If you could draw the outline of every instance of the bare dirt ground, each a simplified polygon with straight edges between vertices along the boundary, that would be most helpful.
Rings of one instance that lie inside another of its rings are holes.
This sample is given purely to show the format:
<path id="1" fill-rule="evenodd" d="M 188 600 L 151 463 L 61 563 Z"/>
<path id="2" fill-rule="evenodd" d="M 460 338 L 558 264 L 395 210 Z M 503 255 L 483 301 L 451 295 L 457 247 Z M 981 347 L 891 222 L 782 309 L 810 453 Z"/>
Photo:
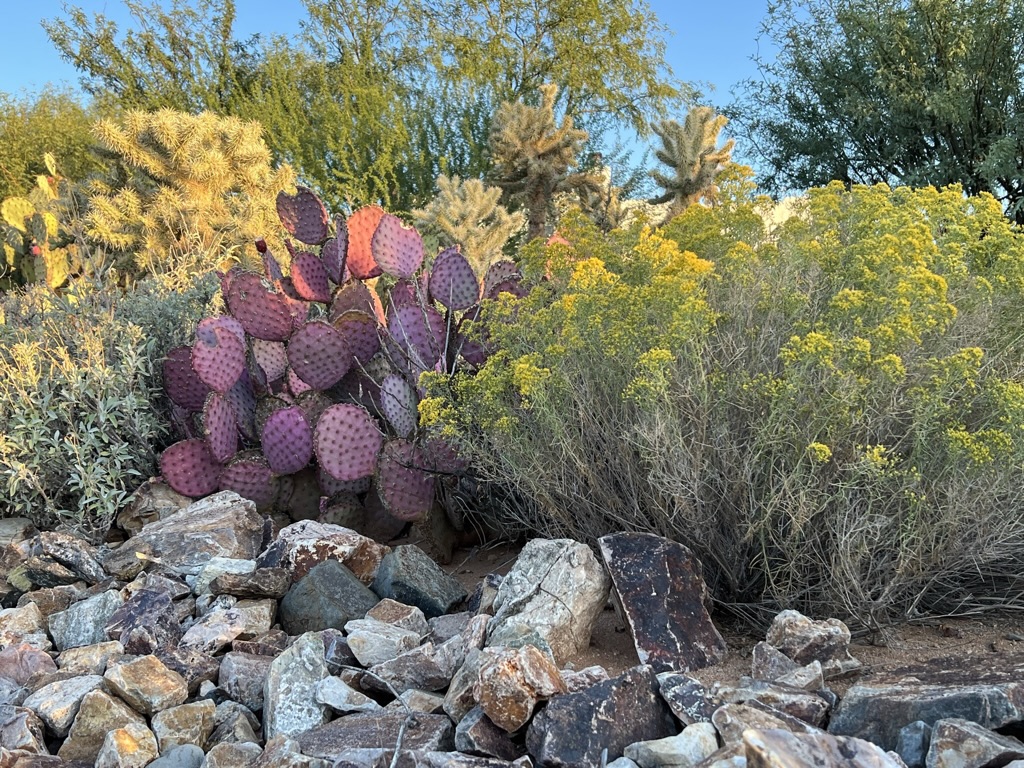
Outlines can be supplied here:
<path id="1" fill-rule="evenodd" d="M 845 679 L 830 681 L 829 687 L 841 696 L 854 683 L 886 671 L 948 657 L 952 665 L 968 657 L 986 657 L 997 667 L 1001 656 L 1024 654 L 1024 615 L 984 615 L 979 617 L 937 619 L 888 628 L 884 638 L 865 635 L 855 636 L 850 647 L 851 654 L 863 664 L 862 668 Z M 601 665 L 613 676 L 639 663 L 629 632 L 609 604 L 600 616 L 593 632 L 590 649 L 572 662 L 577 670 L 592 665 Z M 506 543 L 493 543 L 488 545 L 455 551 L 451 564 L 442 567 L 470 591 L 489 573 L 506 574 L 514 563 L 521 547 Z M 750 672 L 751 648 L 765 637 L 752 634 L 745 628 L 712 616 L 729 647 L 727 656 L 719 665 L 695 672 L 694 676 L 707 684 L 718 681 L 733 681 Z M 411 539 L 392 543 L 423 543 Z M 830 617 L 815 615 L 816 620 Z"/>

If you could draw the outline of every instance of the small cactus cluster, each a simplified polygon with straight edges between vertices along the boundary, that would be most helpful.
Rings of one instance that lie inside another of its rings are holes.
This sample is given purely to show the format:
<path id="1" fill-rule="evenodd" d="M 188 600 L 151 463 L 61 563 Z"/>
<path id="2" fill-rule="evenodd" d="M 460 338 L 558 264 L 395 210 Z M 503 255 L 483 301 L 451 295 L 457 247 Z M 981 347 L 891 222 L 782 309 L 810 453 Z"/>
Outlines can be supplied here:
<path id="1" fill-rule="evenodd" d="M 264 275 L 234 269 L 220 276 L 226 314 L 199 322 L 193 344 L 171 350 L 163 364 L 164 386 L 187 438 L 166 448 L 160 459 L 161 474 L 174 490 L 194 498 L 229 488 L 263 508 L 283 510 L 296 519 L 382 509 L 398 520 L 415 520 L 428 513 L 434 502 L 436 478 L 465 469 L 452 447 L 418 430 L 419 377 L 425 370 L 449 373 L 483 364 L 488 350 L 476 339 L 467 338 L 467 326 L 479 318 L 480 300 L 506 292 L 522 296 L 519 269 L 510 261 L 493 263 L 482 281 L 456 246 L 439 252 L 428 272 L 420 233 L 374 205 L 332 219 L 316 194 L 301 186 L 295 195 L 280 193 L 276 204 L 283 227 L 304 249 L 285 241 L 291 257 L 288 276 L 263 242 L 256 244 L 263 257 Z M 386 283 L 391 287 L 380 296 L 377 289 Z"/>

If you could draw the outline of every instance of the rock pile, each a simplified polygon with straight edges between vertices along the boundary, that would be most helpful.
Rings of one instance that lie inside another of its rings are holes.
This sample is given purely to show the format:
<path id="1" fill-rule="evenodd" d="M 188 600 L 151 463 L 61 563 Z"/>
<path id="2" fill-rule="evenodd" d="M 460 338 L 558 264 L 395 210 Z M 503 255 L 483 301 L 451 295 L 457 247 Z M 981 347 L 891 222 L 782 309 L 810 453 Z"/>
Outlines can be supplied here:
<path id="1" fill-rule="evenodd" d="M 0 521 L 0 686 L 0 767 L 270 768 L 276 766 L 466 766 L 703 766 L 1024 766 L 1024 745 L 1006 731 L 1024 722 L 1024 658 L 980 669 L 954 664 L 942 669 L 906 670 L 855 684 L 840 703 L 827 681 L 856 671 L 846 627 L 836 620 L 816 622 L 791 611 L 781 613 L 753 654 L 750 676 L 706 687 L 688 673 L 720 661 L 726 646 L 704 609 L 707 597 L 699 563 L 684 546 L 644 534 L 617 534 L 600 540 L 601 563 L 587 546 L 568 540 L 535 540 L 526 545 L 507 577 L 488 576 L 472 596 L 414 545 L 386 547 L 345 528 L 306 520 L 275 531 L 250 503 L 227 491 L 178 509 L 152 510 L 121 546 L 94 548 L 61 533 L 35 533 L 25 520 Z M 613 678 L 601 667 L 572 668 L 610 594 L 619 605 L 643 664 Z"/>

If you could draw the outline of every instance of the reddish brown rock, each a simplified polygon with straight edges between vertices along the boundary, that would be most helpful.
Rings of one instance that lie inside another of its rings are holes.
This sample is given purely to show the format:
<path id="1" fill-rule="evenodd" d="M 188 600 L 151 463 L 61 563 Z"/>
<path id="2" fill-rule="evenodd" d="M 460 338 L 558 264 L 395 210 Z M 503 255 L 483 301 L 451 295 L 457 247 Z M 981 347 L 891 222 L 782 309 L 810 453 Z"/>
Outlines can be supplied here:
<path id="1" fill-rule="evenodd" d="M 391 549 L 352 530 L 311 520 L 304 520 L 283 528 L 272 545 L 262 554 L 257 562 L 259 567 L 282 567 L 291 572 L 292 581 L 296 581 L 304 576 L 315 566 L 325 561 L 334 560 L 343 563 L 362 583 L 369 585 L 373 580 L 382 559 Z"/>
<path id="2" fill-rule="evenodd" d="M 747 768 L 778 768 L 782 766 L 842 766 L 846 768 L 903 768 L 902 763 L 897 761 L 876 745 L 860 739 L 845 737 L 835 737 L 823 732 L 797 734 L 784 730 L 767 730 L 747 729 L 742 736 Z"/>
<path id="3" fill-rule="evenodd" d="M 671 671 L 686 672 L 717 664 L 726 654 L 726 644 L 712 622 L 707 609 L 711 598 L 702 575 L 702 565 L 690 550 L 683 545 L 653 534 L 639 533 L 620 533 L 599 538 L 600 551 L 627 620 L 640 661 L 653 667 L 656 673 Z"/>
<path id="4" fill-rule="evenodd" d="M 402 750 L 447 751 L 454 749 L 454 734 L 451 722 L 445 715 L 420 714 L 406 724 L 407 718 L 404 712 L 385 712 L 381 713 L 359 713 L 346 716 L 294 736 L 299 743 L 302 754 L 327 760 L 333 760 L 347 750 L 367 750 L 380 749 L 389 750 L 384 765 L 388 764 L 400 730 L 406 725 L 402 738 Z"/>
<path id="5" fill-rule="evenodd" d="M 558 693 L 565 693 L 566 689 L 558 669 L 549 657 L 533 646 L 528 645 L 518 648 L 485 648 L 480 652 L 478 677 L 474 692 L 474 696 L 482 710 L 494 724 L 508 732 L 516 731 L 528 722 L 537 704 Z"/>
<path id="6" fill-rule="evenodd" d="M 292 583 L 291 575 L 286 568 L 258 568 L 250 574 L 240 574 L 226 573 L 216 576 L 210 584 L 210 590 L 214 595 L 226 594 L 240 598 L 255 599 L 270 598 L 279 599 L 285 595 Z"/>
<path id="7" fill-rule="evenodd" d="M 21 686 L 25 686 L 57 671 L 57 666 L 49 655 L 27 644 L 15 644 L 0 650 L 0 676 L 13 680 Z"/>
<path id="8" fill-rule="evenodd" d="M 859 667 L 860 663 L 849 654 L 850 631 L 842 621 L 833 618 L 816 622 L 794 610 L 785 610 L 777 615 L 769 628 L 766 638 L 767 643 L 776 648 L 799 665 L 806 665 L 816 660 L 820 662 L 826 679 L 843 675 Z"/>

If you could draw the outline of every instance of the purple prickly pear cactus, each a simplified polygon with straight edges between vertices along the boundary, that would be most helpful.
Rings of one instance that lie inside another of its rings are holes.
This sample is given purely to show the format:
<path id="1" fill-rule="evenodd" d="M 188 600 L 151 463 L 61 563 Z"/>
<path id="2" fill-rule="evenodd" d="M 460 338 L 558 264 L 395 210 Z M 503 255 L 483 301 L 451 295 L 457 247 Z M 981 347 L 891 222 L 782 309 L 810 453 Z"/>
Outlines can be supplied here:
<path id="1" fill-rule="evenodd" d="M 258 437 L 255 427 L 255 417 L 256 399 L 254 390 L 247 371 L 243 371 L 235 385 L 225 394 L 225 398 L 231 405 L 236 416 L 239 431 L 245 439 L 252 441 Z"/>
<path id="2" fill-rule="evenodd" d="M 346 264 L 353 277 L 363 280 L 374 278 L 382 274 L 382 269 L 374 259 L 371 246 L 373 235 L 384 214 L 383 209 L 377 206 L 366 206 L 354 212 L 347 221 L 348 233 L 348 248 Z"/>
<path id="3" fill-rule="evenodd" d="M 288 359 L 292 370 L 306 383 L 314 389 L 325 390 L 335 384 L 348 372 L 352 362 L 352 353 L 344 336 L 326 321 L 317 320 L 306 323 L 303 327 L 294 333 L 288 345 Z"/>
<path id="4" fill-rule="evenodd" d="M 352 481 L 344 481 L 338 480 L 332 476 L 321 467 L 318 467 L 318 471 L 317 475 L 321 490 L 324 496 L 332 497 L 338 494 L 346 493 L 353 494 L 362 494 L 367 492 L 370 488 L 372 479 L 369 475 Z"/>
<path id="5" fill-rule="evenodd" d="M 403 438 L 410 438 L 417 426 L 418 420 L 418 415 L 417 411 L 418 399 L 414 390 L 403 377 L 397 374 L 388 374 L 381 383 L 380 390 L 380 402 L 382 411 L 398 435 Z"/>
<path id="6" fill-rule="evenodd" d="M 398 439 L 388 441 L 381 452 L 375 478 L 381 498 L 390 514 L 399 519 L 409 521 L 417 519 L 430 512 L 434 499 L 435 477 L 425 469 L 423 454 L 416 445 L 405 440 Z"/>
<path id="7" fill-rule="evenodd" d="M 320 258 L 313 253 L 305 252 L 299 252 L 293 260 L 291 267 L 291 275 L 292 281 L 299 296 L 304 300 L 326 303 L 331 302 L 331 293 L 328 272 Z"/>
<path id="8" fill-rule="evenodd" d="M 378 454 L 383 443 L 383 437 L 373 418 L 365 409 L 349 404 L 336 404 L 324 411 L 317 425 L 314 436 L 315 451 L 320 466 L 334 478 L 343 481 L 353 481 L 373 474 Z"/>
<path id="9" fill-rule="evenodd" d="M 350 281 L 335 292 L 328 315 L 329 321 L 333 321 L 348 311 L 357 310 L 376 318 L 381 323 L 385 322 L 383 307 L 377 294 L 364 283 L 357 281 Z"/>
<path id="10" fill-rule="evenodd" d="M 164 385 L 169 398 L 177 405 L 190 412 L 201 411 L 211 389 L 196 373 L 192 365 L 192 346 L 182 346 L 170 350 L 162 366 Z"/>
<path id="11" fill-rule="evenodd" d="M 288 391 L 294 396 L 298 396 L 313 390 L 311 386 L 301 379 L 293 369 L 289 368 L 287 376 Z"/>
<path id="12" fill-rule="evenodd" d="M 192 351 L 192 366 L 199 378 L 216 391 L 226 393 L 238 380 L 246 366 L 246 351 L 244 341 L 239 339 L 229 328 L 211 324 L 204 327 L 202 322 L 196 332 L 196 339 Z"/>
<path id="13" fill-rule="evenodd" d="M 424 259 L 424 249 L 422 239 L 418 231 L 410 227 L 406 227 L 398 217 L 391 214 L 385 214 L 380 220 L 371 240 L 371 251 L 374 260 L 384 272 L 395 277 L 408 279 L 418 270 Z"/>
<path id="14" fill-rule="evenodd" d="M 389 307 L 396 307 L 404 305 L 415 305 L 420 302 L 417 296 L 416 287 L 412 281 L 407 279 L 399 279 L 391 289 L 388 295 Z"/>
<path id="15" fill-rule="evenodd" d="M 298 186 L 296 195 L 289 195 L 283 191 L 279 192 L 276 201 L 278 215 L 285 229 L 300 241 L 308 245 L 320 244 L 328 235 L 328 212 L 320 200 L 309 188 Z"/>
<path id="16" fill-rule="evenodd" d="M 229 315 L 220 315 L 220 316 L 205 318 L 198 323 L 197 330 L 197 336 L 209 329 L 216 328 L 223 328 L 234 334 L 244 346 L 246 339 L 245 331 L 241 324 L 234 318 Z"/>
<path id="17" fill-rule="evenodd" d="M 275 410 L 266 420 L 261 433 L 261 443 L 264 455 L 271 469 L 278 474 L 291 474 L 297 472 L 309 464 L 313 454 L 313 434 L 301 408 L 294 406 Z"/>
<path id="18" fill-rule="evenodd" d="M 272 383 L 283 377 L 287 373 L 288 364 L 286 348 L 282 342 L 267 341 L 260 339 L 252 339 L 252 352 L 256 363 L 263 371 L 268 383 Z"/>
<path id="19" fill-rule="evenodd" d="M 237 452 L 239 432 L 235 413 L 233 408 L 223 395 L 213 392 L 208 397 L 203 410 L 203 425 L 210 451 L 215 461 L 222 463 L 226 462 Z"/>
<path id="20" fill-rule="evenodd" d="M 174 444 L 167 448 L 160 457 L 160 466 L 161 474 L 173 490 L 186 496 L 201 497 L 212 493 L 218 489 L 218 479 L 223 466 L 212 457 L 208 443 L 201 439 L 187 439 Z"/>
<path id="21" fill-rule="evenodd" d="M 491 293 L 494 287 L 502 283 L 521 280 L 522 274 L 518 266 L 513 262 L 509 260 L 502 260 L 493 263 L 489 266 L 484 275 L 483 282 L 483 292 L 485 296 L 492 298 Z"/>
<path id="22" fill-rule="evenodd" d="M 420 372 L 434 368 L 444 349 L 446 326 L 443 316 L 431 306 L 423 307 L 406 305 L 395 308 L 389 317 L 388 328 L 389 337 L 400 352 L 399 359 L 393 361 L 398 367 L 407 368 L 417 377 Z"/>
<path id="23" fill-rule="evenodd" d="M 333 327 L 345 338 L 355 362 L 365 365 L 380 349 L 380 339 L 378 334 L 376 321 L 370 316 L 363 312 L 354 309 L 344 313 L 332 322 Z"/>
<path id="24" fill-rule="evenodd" d="M 247 334 L 255 338 L 271 341 L 286 341 L 292 333 L 292 315 L 285 296 L 276 292 L 257 274 L 241 272 L 232 277 L 230 288 L 223 296 L 232 316 L 241 323 Z"/>
<path id="25" fill-rule="evenodd" d="M 266 459 L 256 449 L 237 454 L 221 471 L 219 479 L 219 490 L 233 490 L 244 498 L 252 500 L 261 512 L 272 507 L 278 493 L 278 483 Z"/>
<path id="26" fill-rule="evenodd" d="M 441 252 L 434 261 L 429 280 L 429 290 L 432 297 L 448 310 L 458 311 L 467 309 L 478 303 L 480 296 L 480 283 L 471 265 L 457 248 L 450 248 Z"/>
<path id="27" fill-rule="evenodd" d="M 269 249 L 264 239 L 260 238 L 256 242 L 257 251 L 261 254 L 265 277 L 273 283 L 280 280 L 284 276 L 279 264 L 272 252 Z M 222 292 L 226 295 L 227 289 L 222 286 Z"/>
<path id="28" fill-rule="evenodd" d="M 329 277 L 334 283 L 339 285 L 343 283 L 345 278 L 346 263 L 348 248 L 348 229 L 345 219 L 341 216 L 335 216 L 336 230 L 335 237 L 329 239 L 323 246 L 320 255 Z"/>

